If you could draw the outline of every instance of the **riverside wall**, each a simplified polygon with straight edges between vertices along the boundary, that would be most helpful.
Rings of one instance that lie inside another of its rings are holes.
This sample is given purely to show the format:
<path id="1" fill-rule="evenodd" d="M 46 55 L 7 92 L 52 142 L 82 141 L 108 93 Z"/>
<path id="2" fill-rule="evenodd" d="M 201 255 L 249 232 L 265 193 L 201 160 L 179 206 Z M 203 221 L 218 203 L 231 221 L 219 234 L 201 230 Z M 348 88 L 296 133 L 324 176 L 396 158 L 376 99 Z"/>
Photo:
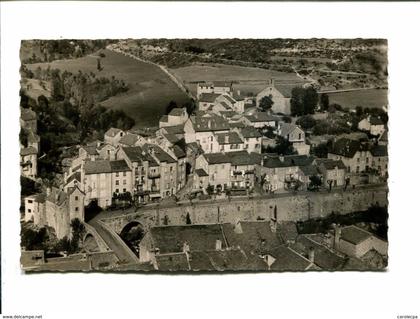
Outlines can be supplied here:
<path id="1" fill-rule="evenodd" d="M 264 197 L 239 199 L 186 204 L 168 207 L 161 207 L 145 208 L 136 212 L 128 212 L 118 216 L 101 218 L 101 221 L 117 233 L 120 234 L 124 227 L 132 222 L 140 223 L 146 231 L 152 226 L 171 225 L 186 225 L 187 215 L 193 224 L 224 223 L 235 223 L 239 220 L 253 220 L 262 219 L 269 220 L 275 218 L 279 221 L 303 221 L 311 218 L 326 217 L 332 213 L 345 214 L 357 211 L 363 211 L 376 204 L 383 206 L 387 205 L 387 189 L 371 189 L 369 190 L 358 190 L 343 192 L 321 193 L 310 193 L 273 197 Z"/>

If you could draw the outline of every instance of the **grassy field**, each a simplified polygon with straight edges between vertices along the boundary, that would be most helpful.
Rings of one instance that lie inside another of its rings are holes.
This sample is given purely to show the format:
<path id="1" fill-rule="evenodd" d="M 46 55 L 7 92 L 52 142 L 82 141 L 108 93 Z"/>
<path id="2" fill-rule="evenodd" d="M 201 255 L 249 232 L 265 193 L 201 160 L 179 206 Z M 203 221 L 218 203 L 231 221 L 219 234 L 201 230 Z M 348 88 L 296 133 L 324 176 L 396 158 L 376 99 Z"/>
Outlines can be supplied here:
<path id="1" fill-rule="evenodd" d="M 196 82 L 203 81 L 235 81 L 234 87 L 244 93 L 257 93 L 266 87 L 270 78 L 276 79 L 276 84 L 292 87 L 303 83 L 305 82 L 294 74 L 296 73 L 288 73 L 271 70 L 257 68 L 217 64 L 196 64 L 194 65 L 175 69 L 171 69 L 171 71 L 178 79 L 182 80 L 189 89 L 195 94 L 196 92 Z"/>
<path id="2" fill-rule="evenodd" d="M 344 107 L 354 108 L 357 106 L 361 106 L 371 108 L 380 108 L 388 104 L 388 100 L 387 95 L 388 93 L 386 89 L 371 89 L 367 90 L 363 90 L 337 93 L 332 93 L 328 94 L 330 103 L 336 103 L 341 105 Z"/>
<path id="3" fill-rule="evenodd" d="M 157 125 L 160 117 L 165 111 L 167 104 L 172 100 L 176 101 L 179 105 L 185 102 L 189 99 L 158 67 L 150 64 L 141 62 L 117 53 L 107 50 L 100 50 L 106 55 L 101 60 L 102 71 L 97 71 L 97 56 L 93 55 L 71 60 L 63 60 L 46 63 L 31 64 L 27 65 L 29 69 L 34 70 L 39 66 L 43 68 L 49 67 L 76 73 L 79 71 L 86 72 L 92 72 L 101 77 L 113 77 L 122 80 L 128 85 L 129 89 L 126 93 L 115 96 L 101 103 L 105 107 L 122 110 L 136 121 L 136 127 Z"/>

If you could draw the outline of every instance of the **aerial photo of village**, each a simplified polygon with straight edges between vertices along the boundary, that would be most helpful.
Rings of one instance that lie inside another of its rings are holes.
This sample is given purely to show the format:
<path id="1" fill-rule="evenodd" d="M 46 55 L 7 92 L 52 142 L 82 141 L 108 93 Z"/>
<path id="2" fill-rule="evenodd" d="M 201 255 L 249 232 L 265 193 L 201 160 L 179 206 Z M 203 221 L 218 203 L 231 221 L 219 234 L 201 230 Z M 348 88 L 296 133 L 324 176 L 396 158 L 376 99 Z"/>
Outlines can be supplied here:
<path id="1" fill-rule="evenodd" d="M 119 272 L 275 272 L 385 270 L 388 264 L 388 104 L 387 41 L 382 39 L 169 39 L 69 40 L 25 40 L 21 42 L 21 80 L 20 99 L 21 267 L 26 272 L 66 271 Z"/>

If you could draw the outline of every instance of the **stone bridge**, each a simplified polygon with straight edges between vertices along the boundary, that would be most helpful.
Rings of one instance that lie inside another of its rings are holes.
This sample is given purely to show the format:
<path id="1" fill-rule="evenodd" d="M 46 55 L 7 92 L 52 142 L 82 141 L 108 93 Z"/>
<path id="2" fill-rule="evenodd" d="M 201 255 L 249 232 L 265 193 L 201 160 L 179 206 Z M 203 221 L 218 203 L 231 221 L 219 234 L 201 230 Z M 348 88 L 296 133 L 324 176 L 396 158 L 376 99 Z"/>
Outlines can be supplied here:
<path id="1" fill-rule="evenodd" d="M 303 221 L 311 218 L 326 217 L 332 213 L 345 214 L 357 211 L 363 211 L 375 204 L 383 206 L 387 205 L 387 185 L 377 185 L 360 189 L 343 191 L 338 189 L 330 193 L 326 192 L 318 193 L 308 192 L 293 194 L 289 193 L 252 198 L 246 198 L 227 200 L 208 201 L 197 203 L 188 203 L 173 205 L 165 207 L 160 206 L 146 207 L 136 212 L 132 210 L 124 213 L 119 212 L 111 213 L 104 212 L 100 217 L 101 221 L 116 233 L 120 234 L 139 224 L 146 233 L 150 227 L 162 225 L 185 225 L 188 219 L 194 224 L 219 223 L 235 223 L 239 220 L 275 219 L 279 221 Z"/>

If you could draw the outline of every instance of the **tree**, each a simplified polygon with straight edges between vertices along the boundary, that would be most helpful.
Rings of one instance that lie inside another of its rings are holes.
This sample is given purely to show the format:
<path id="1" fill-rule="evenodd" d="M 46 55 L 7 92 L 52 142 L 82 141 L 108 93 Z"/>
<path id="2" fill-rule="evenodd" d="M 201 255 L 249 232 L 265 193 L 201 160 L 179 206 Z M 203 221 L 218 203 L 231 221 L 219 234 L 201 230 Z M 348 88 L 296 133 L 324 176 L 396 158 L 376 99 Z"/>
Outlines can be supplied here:
<path id="1" fill-rule="evenodd" d="M 296 122 L 297 126 L 298 125 L 303 128 L 301 129 L 307 130 L 312 128 L 316 124 L 316 120 L 310 115 L 303 115 L 305 116 L 301 116 Z"/>
<path id="2" fill-rule="evenodd" d="M 326 93 L 322 93 L 320 96 L 320 102 L 321 110 L 323 111 L 327 111 L 329 107 L 329 97 Z"/>
<path id="3" fill-rule="evenodd" d="M 309 185 L 309 189 L 317 190 L 322 185 L 322 181 L 320 177 L 316 175 L 314 175 L 309 177 L 310 181 Z"/>
<path id="4" fill-rule="evenodd" d="M 272 95 L 270 93 L 270 95 L 262 97 L 259 101 L 259 106 L 262 110 L 267 111 L 271 109 L 274 103 L 272 99 Z"/>
<path id="5" fill-rule="evenodd" d="M 168 114 L 173 110 L 171 109 L 177 108 L 177 103 L 175 101 L 171 100 L 167 106 L 166 109 L 166 114 Z"/>
<path id="6" fill-rule="evenodd" d="M 291 103 L 291 114 L 294 116 L 299 116 L 309 114 L 314 114 L 316 107 L 318 103 L 318 94 L 312 86 L 307 88 L 300 87 L 296 87 L 292 89 L 292 95 L 290 103 Z"/>

